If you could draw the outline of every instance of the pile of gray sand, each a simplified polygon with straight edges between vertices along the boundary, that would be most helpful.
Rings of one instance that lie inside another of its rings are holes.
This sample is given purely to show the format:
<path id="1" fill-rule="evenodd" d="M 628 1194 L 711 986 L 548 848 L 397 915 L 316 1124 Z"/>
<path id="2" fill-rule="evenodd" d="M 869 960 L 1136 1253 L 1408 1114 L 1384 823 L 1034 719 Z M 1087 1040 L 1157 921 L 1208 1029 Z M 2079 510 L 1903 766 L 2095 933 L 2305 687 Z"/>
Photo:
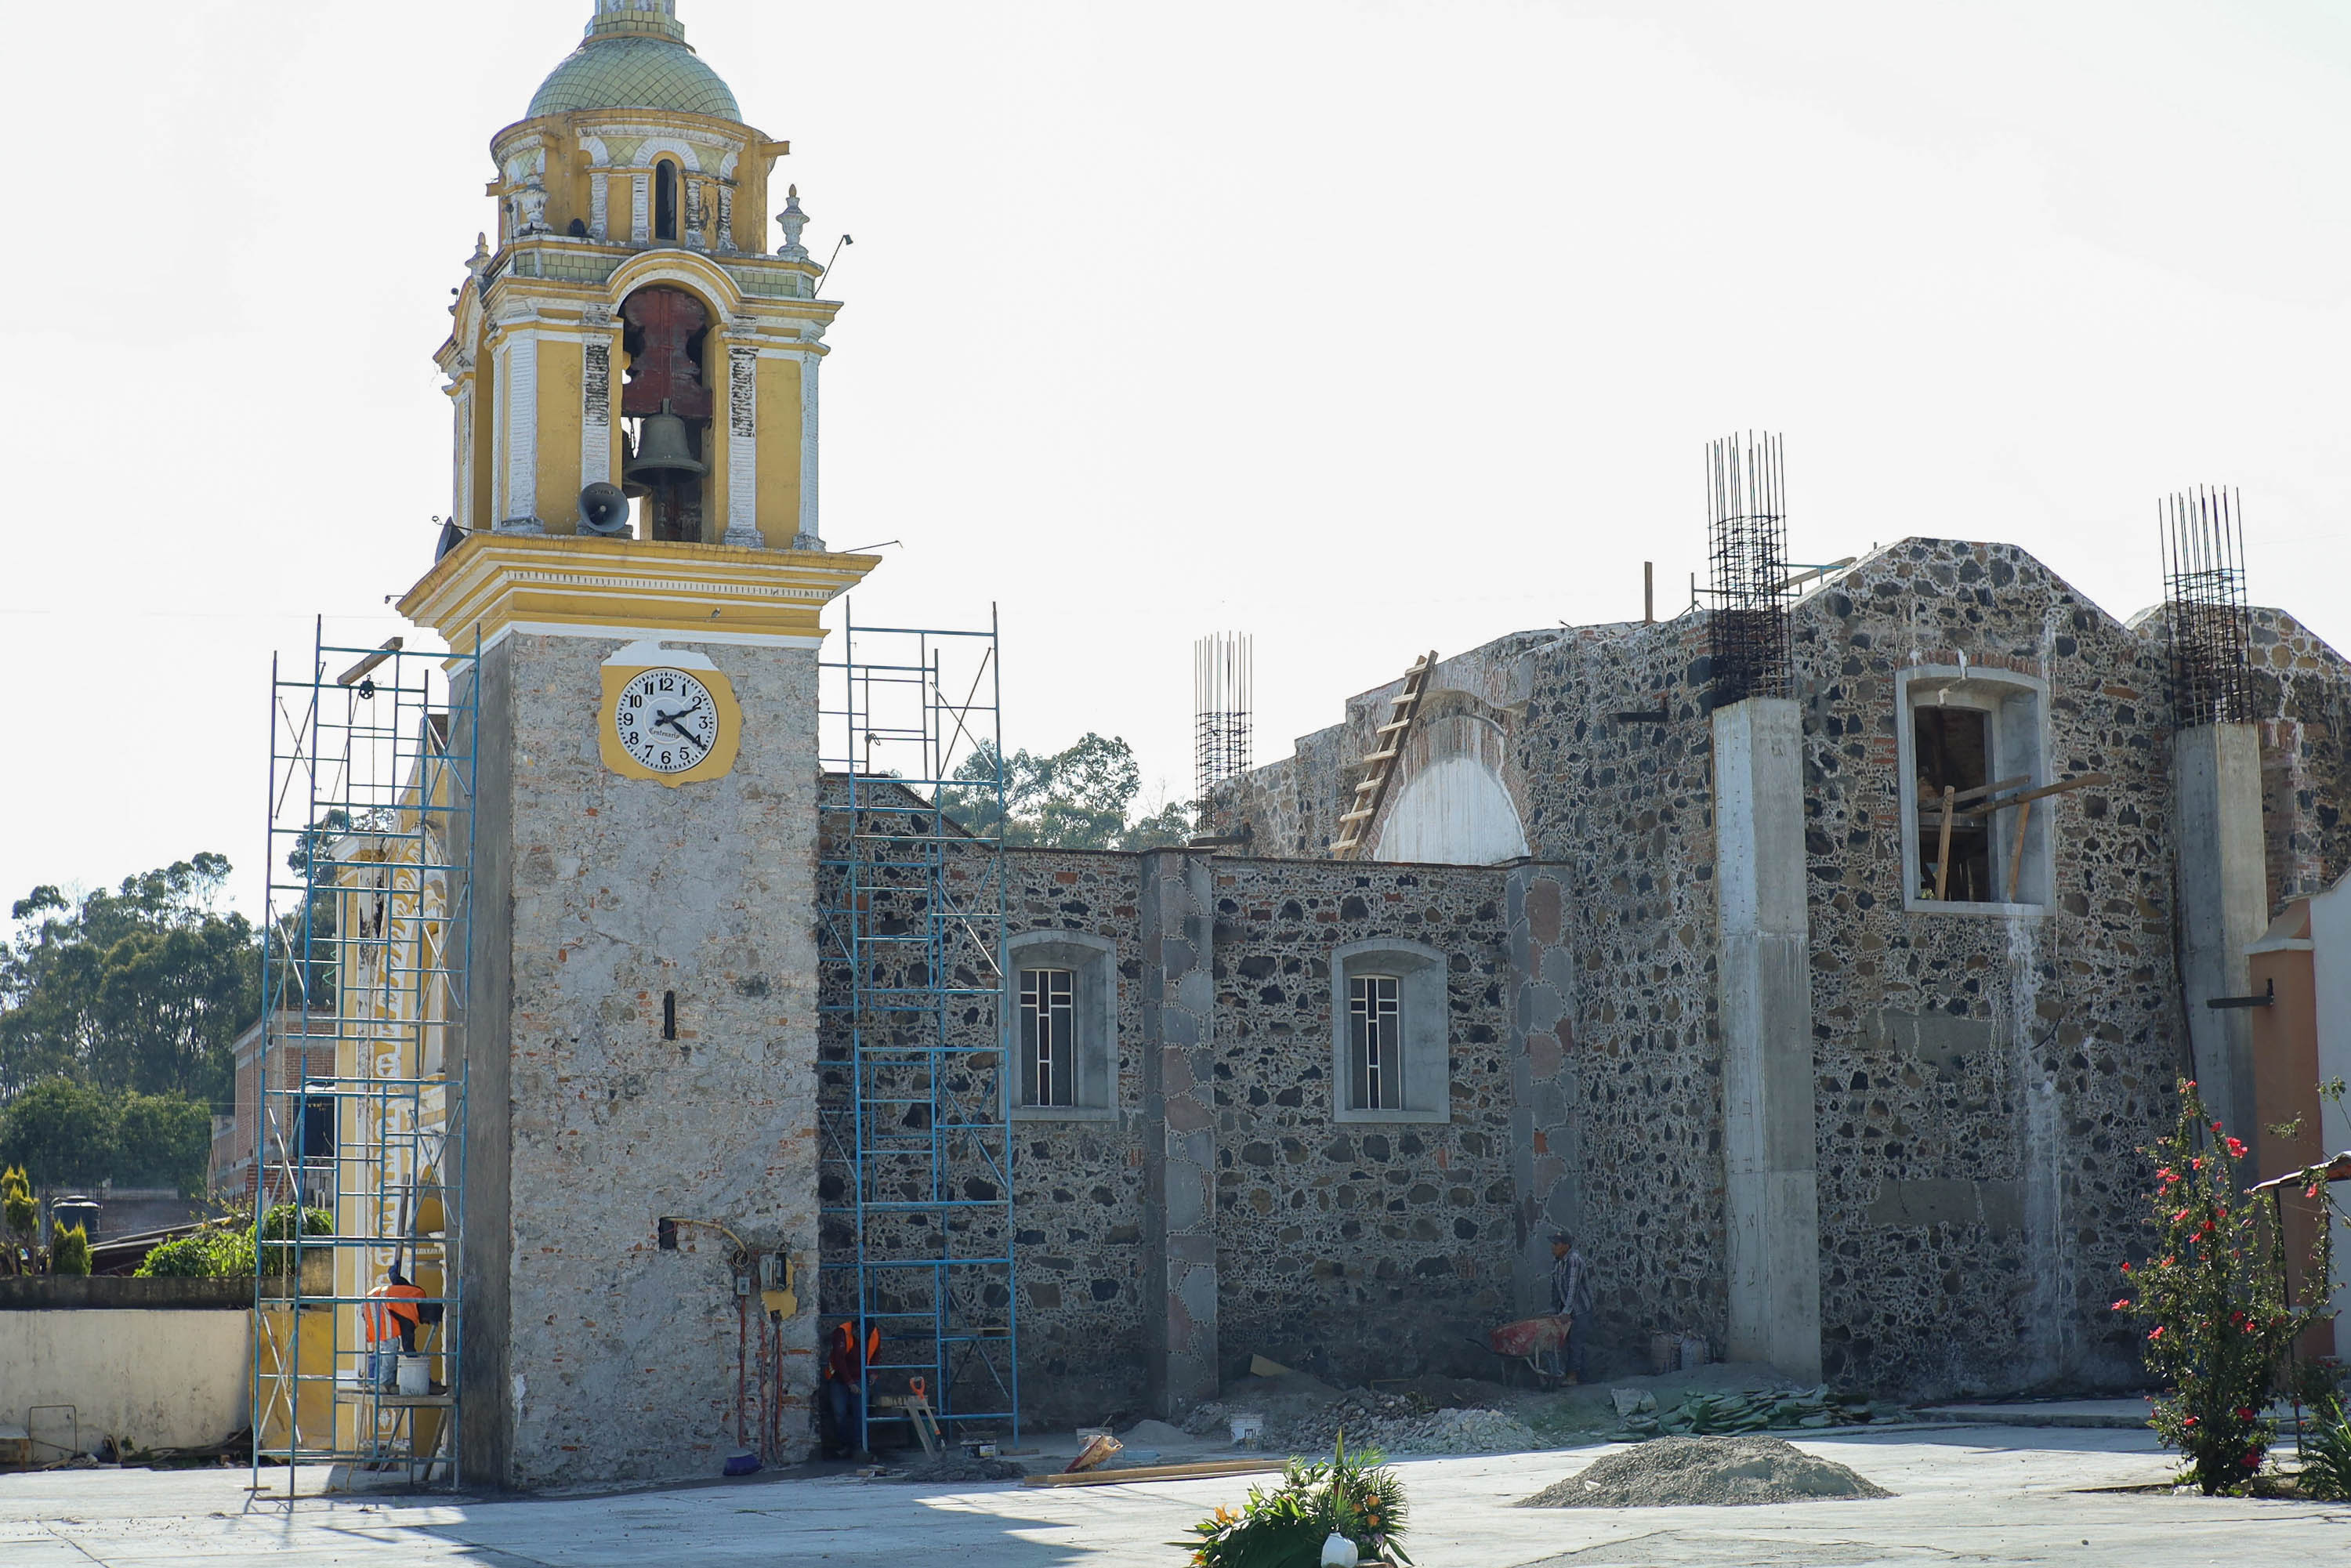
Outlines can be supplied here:
<path id="1" fill-rule="evenodd" d="M 1525 1507 L 1739 1506 L 1809 1500 L 1885 1498 L 1891 1495 L 1841 1464 L 1810 1456 L 1783 1439 L 1756 1436 L 1733 1437 L 1662 1437 L 1598 1459 L 1584 1470 L 1551 1486 L 1516 1505 Z"/>

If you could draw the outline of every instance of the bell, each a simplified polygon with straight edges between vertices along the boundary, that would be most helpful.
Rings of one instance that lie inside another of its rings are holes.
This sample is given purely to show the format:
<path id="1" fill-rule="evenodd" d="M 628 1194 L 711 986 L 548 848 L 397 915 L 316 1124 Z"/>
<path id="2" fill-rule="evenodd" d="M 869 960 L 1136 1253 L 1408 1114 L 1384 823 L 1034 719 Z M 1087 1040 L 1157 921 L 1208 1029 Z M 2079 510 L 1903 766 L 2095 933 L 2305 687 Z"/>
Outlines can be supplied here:
<path id="1" fill-rule="evenodd" d="M 707 465 L 694 456 L 690 435 L 685 421 L 670 412 L 670 402 L 664 399 L 660 413 L 643 419 L 635 455 L 625 466 L 624 477 L 634 482 L 657 484 L 668 482 L 682 475 L 700 476 L 707 473 Z"/>

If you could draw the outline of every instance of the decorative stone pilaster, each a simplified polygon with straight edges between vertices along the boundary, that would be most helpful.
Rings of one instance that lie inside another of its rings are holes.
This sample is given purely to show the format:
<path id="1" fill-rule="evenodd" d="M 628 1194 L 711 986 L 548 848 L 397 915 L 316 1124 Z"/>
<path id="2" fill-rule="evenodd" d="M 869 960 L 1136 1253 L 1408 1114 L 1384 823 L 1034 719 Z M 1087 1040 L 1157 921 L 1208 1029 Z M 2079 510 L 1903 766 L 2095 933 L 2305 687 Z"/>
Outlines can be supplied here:
<path id="1" fill-rule="evenodd" d="M 504 501 L 495 528 L 501 534 L 537 535 L 546 530 L 537 513 L 538 413 L 538 332 L 528 328 L 507 329 L 497 347 L 497 387 Z"/>
<path id="2" fill-rule="evenodd" d="M 614 424 L 611 395 L 613 343 L 611 334 L 617 315 L 610 306 L 590 305 L 583 312 L 583 323 L 589 332 L 583 342 L 580 487 L 611 480 L 611 446 Z"/>
<path id="3" fill-rule="evenodd" d="M 802 389 L 800 486 L 800 514 L 792 549 L 819 551 L 825 548 L 820 534 L 819 474 L 820 371 L 822 356 L 813 346 L 822 333 L 820 326 L 803 328 L 803 340 L 812 345 L 799 355 Z"/>
<path id="4" fill-rule="evenodd" d="M 1144 953 L 1143 1021 L 1144 1203 L 1147 1254 L 1144 1301 L 1148 1392 L 1151 1404 L 1163 1416 L 1177 1417 L 1218 1391 L 1218 1283 L 1214 1201 L 1216 1147 L 1214 1082 L 1213 894 L 1210 862 L 1173 850 L 1142 857 L 1140 901 Z"/>

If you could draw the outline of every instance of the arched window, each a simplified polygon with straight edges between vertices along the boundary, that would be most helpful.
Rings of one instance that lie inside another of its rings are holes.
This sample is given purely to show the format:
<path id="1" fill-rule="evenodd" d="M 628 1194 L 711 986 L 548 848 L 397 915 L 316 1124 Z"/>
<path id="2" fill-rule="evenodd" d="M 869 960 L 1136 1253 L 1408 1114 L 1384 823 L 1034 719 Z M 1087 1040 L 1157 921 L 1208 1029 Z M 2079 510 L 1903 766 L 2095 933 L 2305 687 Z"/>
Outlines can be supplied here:
<path id="1" fill-rule="evenodd" d="M 674 162 L 664 159 L 656 163 L 654 174 L 654 214 L 653 233 L 656 240 L 676 241 L 679 236 L 680 197 L 678 166 Z"/>

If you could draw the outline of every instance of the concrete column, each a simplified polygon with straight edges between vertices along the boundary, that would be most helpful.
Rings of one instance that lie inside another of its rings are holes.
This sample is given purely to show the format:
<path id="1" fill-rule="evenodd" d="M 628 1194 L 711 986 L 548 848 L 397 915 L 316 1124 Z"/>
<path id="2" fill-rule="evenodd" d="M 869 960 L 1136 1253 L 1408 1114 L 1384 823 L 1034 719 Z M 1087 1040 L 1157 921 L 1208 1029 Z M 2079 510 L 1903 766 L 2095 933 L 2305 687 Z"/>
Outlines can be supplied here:
<path id="1" fill-rule="evenodd" d="M 1147 1387 L 1152 1406 L 1163 1416 L 1176 1418 L 1218 1392 L 1217 1272 L 1214 1188 L 1216 1159 L 1213 1093 L 1213 904 L 1209 862 L 1176 852 L 1155 852 L 1142 857 L 1144 1141 L 1145 1164 Z"/>
<path id="2" fill-rule="evenodd" d="M 1767 1362 L 1799 1380 L 1818 1378 L 1821 1367 L 1820 1244 L 1815 1164 L 1814 1094 L 1800 711 L 1788 698 L 1750 698 L 1713 713 L 1720 1016 L 1724 1054 L 1725 1190 L 1729 1291 L 1728 1358 Z"/>
<path id="3" fill-rule="evenodd" d="M 1506 904 L 1513 991 L 1511 1148 L 1515 1206 L 1514 1298 L 1524 1313 L 1549 1310 L 1550 1235 L 1556 1230 L 1578 1231 L 1581 1220 L 1579 1115 L 1580 1085 L 1572 1024 L 1574 975 L 1565 931 L 1568 893 L 1563 872 L 1556 866 L 1525 865 L 1510 869 L 1506 879 Z"/>
<path id="4" fill-rule="evenodd" d="M 2175 738 L 2175 826 L 2182 929 L 2182 976 L 2195 1072 L 2203 1102 L 2231 1133 L 2251 1139 L 2256 1118 L 2250 1019 L 2242 1009 L 2210 1009 L 2209 999 L 2250 993 L 2247 948 L 2264 936 L 2269 915 L 2259 728 L 2252 724 L 2212 724 L 2184 729 Z"/>

